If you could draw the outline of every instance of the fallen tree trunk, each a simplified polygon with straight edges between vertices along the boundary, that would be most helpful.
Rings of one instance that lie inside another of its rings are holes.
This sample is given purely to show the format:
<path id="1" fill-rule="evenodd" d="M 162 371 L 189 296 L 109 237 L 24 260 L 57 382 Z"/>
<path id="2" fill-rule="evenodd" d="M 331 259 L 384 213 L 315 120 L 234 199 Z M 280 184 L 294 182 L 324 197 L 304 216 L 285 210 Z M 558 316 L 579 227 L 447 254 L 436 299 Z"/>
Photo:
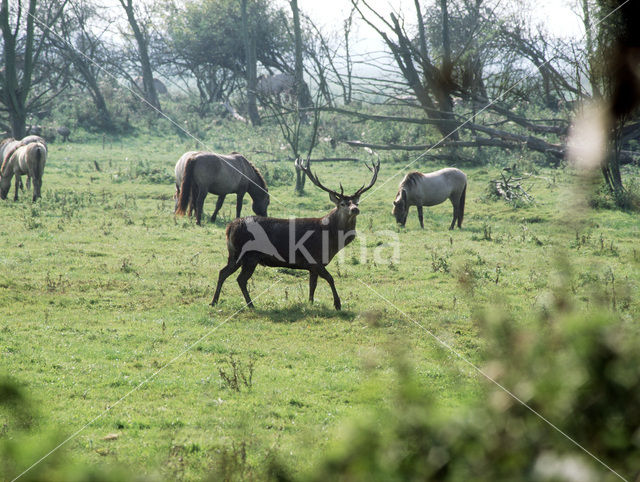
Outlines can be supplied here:
<path id="1" fill-rule="evenodd" d="M 342 157 L 338 157 L 334 158 L 326 158 L 310 159 L 309 163 L 313 163 L 338 162 L 359 162 L 362 160 L 358 158 Z M 262 160 L 258 162 L 293 162 L 296 160 L 291 158 L 287 158 L 286 160 L 278 159 L 272 159 Z"/>
<path id="2" fill-rule="evenodd" d="M 419 145 L 379 144 L 374 144 L 357 141 L 346 141 L 344 142 L 353 147 L 366 148 L 377 150 L 425 151 L 438 148 L 449 147 L 495 147 L 504 149 L 517 150 L 525 146 L 533 150 L 552 156 L 557 159 L 563 159 L 565 154 L 565 147 L 560 145 L 552 144 L 541 142 L 537 139 L 531 139 L 525 136 L 521 136 L 521 138 L 514 138 L 508 139 L 477 137 L 470 140 L 451 141 L 445 140 L 432 144 Z"/>
<path id="3" fill-rule="evenodd" d="M 440 145 L 464 147 L 479 147 L 486 146 L 511 149 L 524 146 L 532 150 L 552 156 L 556 159 L 563 159 L 565 152 L 565 145 L 551 143 L 541 138 L 530 135 L 519 134 L 475 123 L 468 120 L 464 121 L 445 119 L 424 119 L 364 114 L 344 109 L 332 108 L 333 111 L 345 114 L 353 115 L 364 120 L 379 121 L 392 121 L 425 125 L 430 125 L 447 122 L 456 130 L 464 129 L 489 135 L 492 139 L 482 138 L 476 138 L 472 141 L 452 141 L 440 142 L 430 146 L 406 146 L 402 148 L 395 144 L 396 149 L 409 150 L 421 150 L 438 147 Z M 497 142 L 492 138 L 498 138 L 507 142 Z M 357 141 L 345 141 L 349 144 Z M 358 147 L 375 147 L 362 145 Z M 388 148 L 385 150 L 393 150 L 394 148 Z"/>

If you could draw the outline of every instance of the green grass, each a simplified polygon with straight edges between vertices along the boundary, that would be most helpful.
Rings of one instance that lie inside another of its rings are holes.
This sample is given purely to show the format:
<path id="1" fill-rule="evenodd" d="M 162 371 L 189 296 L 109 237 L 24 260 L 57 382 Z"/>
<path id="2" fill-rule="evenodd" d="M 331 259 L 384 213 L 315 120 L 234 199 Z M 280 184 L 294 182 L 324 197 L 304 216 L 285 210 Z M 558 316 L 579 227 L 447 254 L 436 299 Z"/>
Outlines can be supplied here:
<path id="1" fill-rule="evenodd" d="M 481 395 L 485 386 L 470 367 L 439 346 L 426 329 L 479 366 L 486 357 L 477 314 L 483 310 L 506 310 L 519 319 L 531 311 L 548 309 L 558 291 L 568 292 L 580 310 L 599 304 L 619 312 L 628 324 L 637 324 L 639 312 L 640 224 L 635 212 L 580 210 L 572 201 L 582 188 L 573 172 L 538 169 L 530 191 L 537 203 L 519 207 L 485 198 L 487 181 L 497 176 L 503 164 L 466 169 L 469 181 L 463 230 L 447 231 L 453 211 L 449 203 L 425 209 L 425 230 L 420 229 L 414 207 L 405 228 L 398 228 L 390 211 L 400 176 L 382 184 L 405 166 L 383 157 L 376 192 L 361 203 L 359 238 L 328 266 L 342 299 L 343 312 L 333 310 L 330 288 L 320 279 L 314 306 L 308 305 L 308 278 L 287 271 L 259 267 L 249 284 L 257 310 L 247 310 L 234 276 L 225 283 L 219 306 L 209 307 L 219 269 L 226 263 L 224 227 L 235 211 L 235 197 L 227 199 L 217 223 L 198 227 L 191 218 L 174 218 L 172 173 L 176 159 L 192 146 L 174 139 L 141 138 L 117 143 L 51 144 L 40 203 L 32 204 L 27 192 L 17 201 L 0 202 L 0 370 L 19 381 L 37 408 L 36 424 L 26 435 L 10 429 L 2 437 L 29 438 L 14 467 L 0 476 L 11 478 L 76 431 L 90 423 L 60 451 L 79 465 L 121 464 L 129 471 L 169 478 L 200 479 L 243 449 L 247 455 L 243 470 L 258 471 L 275 454 L 298 473 L 308 471 L 346 421 L 385 406 L 396 377 L 393 361 L 401 350 L 441 405 L 453 411 Z M 294 196 L 292 184 L 271 186 L 270 216 L 318 216 L 331 208 L 328 196 L 308 183 L 305 196 Z M 369 170 L 349 162 L 313 166 L 324 184 L 354 190 L 369 178 Z M 262 144 L 247 131 L 237 137 L 222 136 L 209 146 L 224 152 L 239 149 L 263 166 L 251 151 Z M 232 356 L 244 370 L 253 362 L 252 386 L 233 390 L 220 375 L 220 368 L 228 372 Z M 400 242 L 399 261 L 387 264 L 392 248 L 387 245 L 396 234 Z M 420 161 L 411 169 L 434 170 L 444 166 Z M 205 201 L 205 218 L 213 211 L 214 195 Z M 640 171 L 629 168 L 624 177 L 638 179 Z M 252 214 L 248 195 L 242 213 Z M 261 132 L 263 144 L 278 144 Z M 102 440 L 115 432 L 116 440 Z"/>

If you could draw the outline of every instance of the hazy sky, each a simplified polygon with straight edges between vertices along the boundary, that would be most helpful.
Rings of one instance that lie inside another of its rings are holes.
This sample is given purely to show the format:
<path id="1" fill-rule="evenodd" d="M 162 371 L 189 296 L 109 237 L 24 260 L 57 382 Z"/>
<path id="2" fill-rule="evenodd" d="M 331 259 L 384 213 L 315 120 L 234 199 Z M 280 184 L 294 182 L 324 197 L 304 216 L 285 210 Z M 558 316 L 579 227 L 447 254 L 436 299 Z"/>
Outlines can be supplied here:
<path id="1" fill-rule="evenodd" d="M 524 0 L 518 3 L 530 5 L 532 19 L 537 23 L 541 23 L 551 32 L 558 35 L 570 35 L 574 36 L 582 34 L 581 25 L 578 18 L 573 12 L 571 5 L 575 5 L 578 1 L 572 0 Z M 341 26 L 342 20 L 346 18 L 350 10 L 351 0 L 298 0 L 299 8 L 317 23 L 331 29 L 336 29 Z M 413 23 L 414 13 L 414 0 L 367 0 L 370 5 L 375 8 L 377 12 L 388 17 L 388 13 L 393 9 L 403 11 L 407 20 Z M 359 25 L 359 36 L 366 38 L 378 37 L 365 25 Z M 501 11 L 501 7 L 506 8 L 513 8 L 516 3 L 511 0 L 498 0 L 497 14 Z M 284 0 L 280 0 L 283 5 L 289 4 Z"/>

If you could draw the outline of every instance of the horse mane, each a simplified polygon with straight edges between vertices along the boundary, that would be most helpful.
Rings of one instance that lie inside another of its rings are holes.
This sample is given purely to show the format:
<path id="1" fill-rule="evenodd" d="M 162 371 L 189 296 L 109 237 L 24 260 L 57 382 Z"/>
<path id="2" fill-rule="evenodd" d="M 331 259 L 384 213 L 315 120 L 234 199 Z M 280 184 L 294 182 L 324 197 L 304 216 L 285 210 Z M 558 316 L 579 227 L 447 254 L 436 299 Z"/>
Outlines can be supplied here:
<path id="1" fill-rule="evenodd" d="M 255 165 L 250 161 L 243 156 L 240 156 L 253 171 L 255 175 L 256 179 L 252 180 L 258 184 L 263 192 L 268 190 L 265 179 L 261 173 Z M 252 187 L 255 187 L 251 181 L 249 185 L 249 190 L 252 190 Z M 235 152 L 231 154 L 240 154 Z"/>
<path id="2" fill-rule="evenodd" d="M 421 172 L 415 171 L 411 171 L 413 172 L 408 173 L 403 180 L 400 185 L 400 189 L 405 188 L 403 187 L 409 188 L 417 184 L 422 177 L 423 176 Z"/>
<path id="3" fill-rule="evenodd" d="M 0 148 L 6 144 L 10 142 L 16 140 L 13 138 L 11 136 L 0 141 Z"/>
<path id="4" fill-rule="evenodd" d="M 415 186 L 419 181 L 423 174 L 417 171 L 412 171 L 406 175 L 400 183 L 398 191 L 396 195 L 396 199 L 403 189 L 408 189 Z"/>
<path id="5" fill-rule="evenodd" d="M 9 151 L 4 153 L 3 157 L 4 157 L 2 164 L 0 167 L 0 176 L 2 172 L 4 172 L 6 166 L 9 160 L 18 149 L 24 145 L 20 144 L 17 144 L 13 149 Z"/>

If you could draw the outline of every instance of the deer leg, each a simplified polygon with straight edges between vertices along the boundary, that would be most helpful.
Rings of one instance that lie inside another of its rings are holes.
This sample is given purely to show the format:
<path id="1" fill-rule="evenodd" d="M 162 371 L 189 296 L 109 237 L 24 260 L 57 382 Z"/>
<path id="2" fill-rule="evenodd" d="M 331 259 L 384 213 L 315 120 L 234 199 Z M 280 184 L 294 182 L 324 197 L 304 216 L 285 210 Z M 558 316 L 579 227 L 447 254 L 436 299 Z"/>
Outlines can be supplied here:
<path id="1" fill-rule="evenodd" d="M 198 225 L 201 225 L 201 220 L 203 209 L 204 201 L 206 197 L 207 193 L 206 191 L 198 191 L 198 193 L 197 197 L 195 201 L 196 221 Z"/>
<path id="2" fill-rule="evenodd" d="M 241 214 L 241 211 L 243 202 L 244 192 L 240 193 L 240 191 L 237 195 L 236 214 L 236 218 L 239 218 Z"/>
<path id="3" fill-rule="evenodd" d="M 237 281 L 244 296 L 247 306 L 253 308 L 254 306 L 249 294 L 247 287 L 247 282 L 254 272 L 257 265 L 257 260 L 250 258 L 246 258 L 242 264 L 242 269 L 240 274 L 237 279 Z"/>
<path id="4" fill-rule="evenodd" d="M 422 205 L 417 205 L 416 208 L 417 208 L 419 223 L 420 221 L 420 225 L 424 230 L 423 217 L 423 209 Z"/>
<path id="5" fill-rule="evenodd" d="M 240 268 L 241 264 L 236 262 L 230 255 L 227 265 L 220 270 L 217 284 L 215 293 L 211 303 L 211 306 L 215 305 L 218 301 L 222 286 L 225 280 L 239 268 Z"/>
<path id="6" fill-rule="evenodd" d="M 318 275 L 327 281 L 332 291 L 334 300 L 334 306 L 336 310 L 341 310 L 341 302 L 339 296 L 335 287 L 334 279 L 326 269 L 323 265 L 318 270 Z"/>
<path id="7" fill-rule="evenodd" d="M 310 271 L 309 286 L 309 303 L 313 303 L 314 299 L 314 295 L 317 284 L 318 277 L 318 273 L 314 271 Z"/>
<path id="8" fill-rule="evenodd" d="M 226 196 L 225 194 L 222 194 L 218 196 L 218 197 L 213 215 L 211 217 L 211 222 L 214 223 L 218 213 L 222 206 Z"/>

